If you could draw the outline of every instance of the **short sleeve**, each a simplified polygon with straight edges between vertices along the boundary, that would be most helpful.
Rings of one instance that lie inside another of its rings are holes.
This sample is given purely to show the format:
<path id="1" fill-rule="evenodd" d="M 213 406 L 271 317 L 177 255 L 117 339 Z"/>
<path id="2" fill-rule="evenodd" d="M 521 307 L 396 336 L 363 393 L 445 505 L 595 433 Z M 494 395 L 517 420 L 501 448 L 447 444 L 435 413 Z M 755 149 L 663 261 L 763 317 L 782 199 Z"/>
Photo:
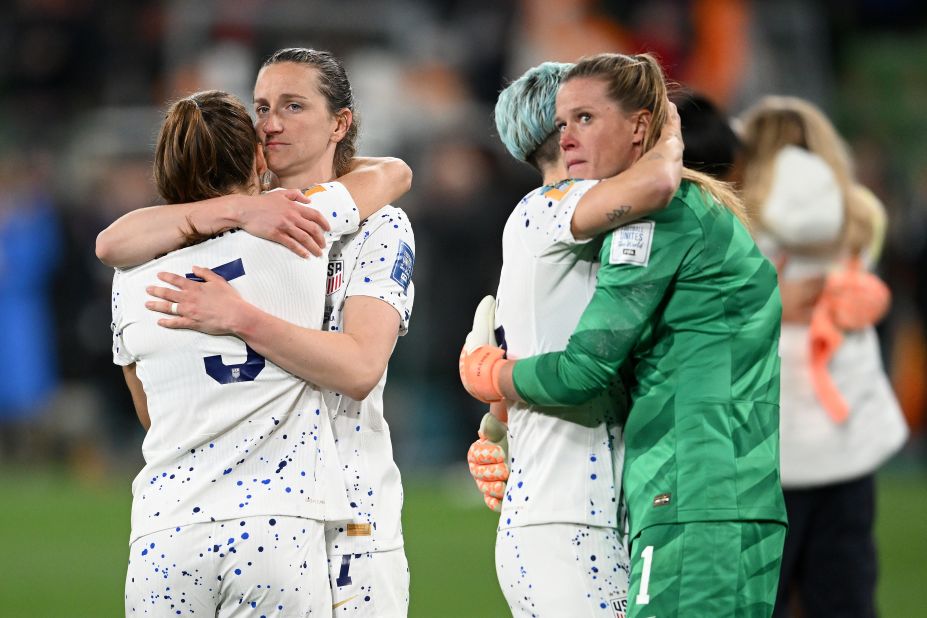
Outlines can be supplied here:
<path id="1" fill-rule="evenodd" d="M 554 241 L 560 245 L 572 246 L 588 244 L 593 238 L 578 240 L 574 237 L 572 231 L 572 217 L 583 196 L 600 181 L 597 180 L 581 180 L 572 182 L 560 199 L 561 203 L 554 221 Z M 550 193 L 558 190 L 554 188 L 545 193 L 546 197 L 551 198 L 556 197 Z"/>
<path id="2" fill-rule="evenodd" d="M 400 209 L 389 207 L 376 212 L 368 221 L 369 229 L 357 259 L 357 265 L 350 279 L 345 297 L 358 296 L 367 296 L 381 299 L 394 307 L 400 316 L 400 335 L 406 334 L 414 299 L 414 287 L 412 280 L 415 258 L 415 245 L 412 227 L 405 213 Z"/>
<path id="3" fill-rule="evenodd" d="M 311 199 L 308 206 L 318 210 L 329 222 L 331 229 L 326 234 L 326 241 L 330 243 L 336 241 L 341 237 L 356 232 L 360 224 L 359 211 L 350 193 L 341 182 L 329 182 L 315 185 L 305 190 L 303 194 Z"/>
<path id="4" fill-rule="evenodd" d="M 112 290 L 112 297 L 111 301 L 112 309 L 112 320 L 111 324 L 112 336 L 112 345 L 113 361 L 116 365 L 123 366 L 131 365 L 137 360 L 126 350 L 123 339 L 123 332 L 125 324 L 123 319 L 121 285 L 120 271 L 116 270 L 114 276 Z"/>

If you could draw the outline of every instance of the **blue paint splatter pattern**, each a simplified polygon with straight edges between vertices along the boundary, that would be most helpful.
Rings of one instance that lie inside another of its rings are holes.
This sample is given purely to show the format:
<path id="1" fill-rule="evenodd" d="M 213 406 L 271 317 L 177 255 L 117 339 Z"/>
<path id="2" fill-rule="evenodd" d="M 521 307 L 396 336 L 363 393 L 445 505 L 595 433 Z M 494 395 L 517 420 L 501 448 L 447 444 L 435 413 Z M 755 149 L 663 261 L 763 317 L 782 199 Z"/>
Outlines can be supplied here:
<path id="1" fill-rule="evenodd" d="M 145 389 L 152 424 L 142 445 L 146 464 L 133 483 L 132 532 L 130 539 L 179 526 L 274 513 L 323 520 L 347 519 L 350 513 L 330 421 L 321 392 L 267 360 L 258 375 L 245 380 L 234 371 L 249 353 L 241 340 L 230 336 L 216 337 L 188 330 L 168 330 L 157 325 L 158 314 L 145 309 L 145 286 L 156 281 L 157 271 L 188 273 L 193 263 L 214 267 L 239 259 L 244 273 L 230 282 L 244 297 L 266 311 L 304 327 L 321 328 L 324 308 L 326 261 L 301 259 L 281 246 L 240 232 L 231 232 L 126 271 L 116 271 L 113 294 L 121 293 L 118 311 L 114 311 L 114 361 L 120 364 L 136 363 L 136 372 Z M 231 382 L 222 384 L 206 371 L 205 358 L 218 355 L 222 366 L 230 368 Z M 353 228 L 342 220 L 332 221 L 332 230 L 356 231 L 357 214 Z"/>
<path id="2" fill-rule="evenodd" d="M 254 517 L 171 528 L 141 537 L 131 544 L 129 565 L 126 582 L 125 616 L 192 616 L 247 617 L 330 616 L 332 600 L 324 541 L 324 524 L 301 518 L 277 517 Z"/>
<path id="3" fill-rule="evenodd" d="M 400 520 L 402 497 L 400 473 L 393 460 L 389 429 L 383 414 L 383 392 L 386 378 L 385 374 L 364 401 L 356 401 L 342 394 L 325 392 L 326 406 L 333 415 L 333 431 L 352 512 L 351 525 L 333 524 L 326 530 L 330 554 L 379 552 L 400 549 L 403 544 Z M 414 300 L 414 285 L 411 281 L 415 246 L 413 231 L 406 214 L 398 208 L 387 206 L 362 222 L 359 231 L 332 244 L 330 262 L 342 261 L 347 283 L 326 298 L 325 329 L 335 333 L 342 330 L 344 304 L 350 296 L 366 296 L 380 299 L 394 308 L 400 316 L 400 336 L 407 332 Z"/>
<path id="4" fill-rule="evenodd" d="M 618 507 L 624 451 L 621 432 L 627 397 L 617 377 L 611 389 L 588 403 L 571 409 L 538 409 L 520 402 L 509 406 L 510 477 L 503 500 L 499 528 L 550 523 L 570 523 L 619 528 Z M 598 244 L 573 238 L 570 226 L 572 216 L 582 197 L 598 181 L 568 181 L 536 189 L 523 198 L 510 215 L 503 233 L 503 264 L 497 297 L 496 326 L 504 328 L 509 355 L 516 358 L 563 349 L 595 289 Z"/>
<path id="5" fill-rule="evenodd" d="M 353 554 L 329 554 L 329 574 L 333 597 L 333 618 L 377 618 L 381 616 L 407 616 L 409 601 L 409 574 L 408 565 L 403 549 Z"/>
<path id="6" fill-rule="evenodd" d="M 620 616 L 627 589 L 628 560 L 618 531 L 623 528 L 619 507 L 623 458 L 622 428 L 627 396 L 617 377 L 611 389 L 581 407 L 566 409 L 540 409 L 524 404 L 512 404 L 508 411 L 509 462 L 510 476 L 502 503 L 496 543 L 497 573 L 507 601 L 515 616 Z M 595 289 L 598 243 L 574 239 L 570 222 L 580 199 L 597 181 L 567 181 L 531 191 L 514 209 L 503 232 L 503 264 L 497 296 L 496 327 L 504 329 L 509 355 L 518 358 L 564 348 Z"/>
<path id="7" fill-rule="evenodd" d="M 617 529 L 568 524 L 549 524 L 504 529 L 498 532 L 496 546 L 496 564 L 500 585 L 514 617 L 577 616 L 624 618 L 629 580 L 629 562 L 622 535 Z"/>

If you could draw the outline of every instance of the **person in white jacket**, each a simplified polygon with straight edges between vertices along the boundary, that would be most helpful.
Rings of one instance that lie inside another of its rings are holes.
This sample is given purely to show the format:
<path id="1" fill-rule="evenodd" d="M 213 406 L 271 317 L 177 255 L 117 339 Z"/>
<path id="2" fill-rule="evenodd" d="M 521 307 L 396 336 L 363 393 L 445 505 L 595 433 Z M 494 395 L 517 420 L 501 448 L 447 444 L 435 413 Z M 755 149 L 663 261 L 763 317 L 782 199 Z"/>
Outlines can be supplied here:
<path id="1" fill-rule="evenodd" d="M 906 426 L 882 364 L 874 323 L 884 308 L 850 328 L 823 321 L 836 338 L 823 360 L 817 344 L 831 283 L 849 268 L 874 285 L 875 293 L 860 295 L 859 304 L 880 292 L 878 279 L 865 272 L 878 258 L 886 218 L 878 200 L 854 180 L 849 151 L 824 113 L 808 102 L 792 97 L 765 97 L 741 117 L 745 154 L 743 197 L 754 222 L 758 244 L 779 267 L 783 314 L 781 337 L 781 475 L 789 521 L 774 617 L 788 616 L 795 592 L 806 616 L 875 616 L 876 552 L 873 533 L 876 470 L 902 446 L 908 434 Z"/>

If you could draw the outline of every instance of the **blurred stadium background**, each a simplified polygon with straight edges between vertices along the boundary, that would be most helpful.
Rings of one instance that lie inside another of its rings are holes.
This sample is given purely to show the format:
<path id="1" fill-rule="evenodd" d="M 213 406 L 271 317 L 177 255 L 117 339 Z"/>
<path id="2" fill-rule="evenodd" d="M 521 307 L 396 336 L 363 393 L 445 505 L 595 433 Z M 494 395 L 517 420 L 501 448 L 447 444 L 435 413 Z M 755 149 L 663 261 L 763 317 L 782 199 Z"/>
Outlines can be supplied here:
<path id="1" fill-rule="evenodd" d="M 927 402 L 927 112 L 927 4 L 919 0 L 652 0 L 644 3 L 613 0 L 278 0 L 200 1 L 6 0 L 0 22 L 0 307 L 0 497 L 0 616 L 119 616 L 127 550 L 130 480 L 140 468 L 142 436 L 120 370 L 110 363 L 109 298 L 111 275 L 93 256 L 97 232 L 127 210 L 156 203 L 150 170 L 153 142 L 165 102 L 196 90 L 221 87 L 248 101 L 258 65 L 273 49 L 294 45 L 329 49 L 345 61 L 360 106 L 362 153 L 403 156 L 416 172 L 413 191 L 397 203 L 410 214 L 417 236 L 416 300 L 411 333 L 400 341 L 391 364 L 386 406 L 396 455 L 407 486 L 404 521 L 412 578 L 412 617 L 491 617 L 507 615 L 493 572 L 494 516 L 482 507 L 462 462 L 482 411 L 459 388 L 454 367 L 476 301 L 497 286 L 502 226 L 511 206 L 536 182 L 530 170 L 509 160 L 495 138 L 489 111 L 503 83 L 541 60 L 570 60 L 599 51 L 656 51 L 672 78 L 705 93 L 734 116 L 763 94 L 792 94 L 817 102 L 833 119 L 856 153 L 859 176 L 886 204 L 891 225 L 880 271 L 896 295 L 893 310 L 880 329 L 887 366 L 913 432 L 909 444 L 880 474 L 878 533 L 881 550 L 879 601 L 883 616 L 924 616 L 927 543 L 927 486 L 923 420 Z"/>

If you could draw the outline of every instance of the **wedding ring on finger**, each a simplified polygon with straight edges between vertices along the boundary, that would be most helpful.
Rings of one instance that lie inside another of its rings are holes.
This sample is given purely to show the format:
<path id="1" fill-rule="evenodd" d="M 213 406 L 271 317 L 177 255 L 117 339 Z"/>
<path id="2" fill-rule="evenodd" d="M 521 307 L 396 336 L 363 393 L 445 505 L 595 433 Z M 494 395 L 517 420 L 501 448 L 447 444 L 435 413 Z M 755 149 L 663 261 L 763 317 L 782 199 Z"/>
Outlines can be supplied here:
<path id="1" fill-rule="evenodd" d="M 170 306 L 170 313 L 174 315 L 179 315 L 178 312 L 178 304 L 177 302 L 173 302 Z"/>

